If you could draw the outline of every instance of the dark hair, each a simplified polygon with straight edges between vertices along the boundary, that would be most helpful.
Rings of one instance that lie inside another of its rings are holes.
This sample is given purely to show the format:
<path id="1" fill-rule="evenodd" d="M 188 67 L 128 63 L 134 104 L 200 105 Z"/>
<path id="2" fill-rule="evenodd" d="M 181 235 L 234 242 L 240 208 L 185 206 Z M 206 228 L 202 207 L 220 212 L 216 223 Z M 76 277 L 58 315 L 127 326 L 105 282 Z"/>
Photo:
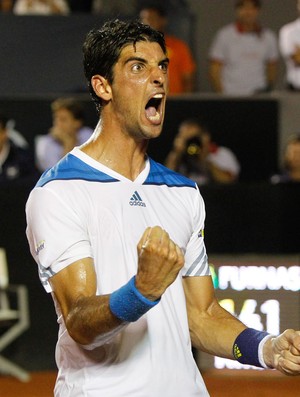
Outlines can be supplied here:
<path id="1" fill-rule="evenodd" d="M 51 108 L 53 113 L 54 112 L 60 109 L 65 109 L 69 111 L 73 116 L 76 120 L 81 120 L 83 124 L 85 120 L 85 116 L 84 109 L 82 103 L 77 100 L 74 98 L 66 98 L 62 97 L 57 99 L 51 103 Z"/>
<path id="2" fill-rule="evenodd" d="M 107 79 L 109 83 L 113 83 L 113 68 L 117 61 L 124 46 L 131 44 L 135 45 L 139 41 L 157 42 L 161 47 L 166 55 L 166 47 L 163 34 L 153 29 L 149 26 L 143 24 L 138 21 L 131 21 L 127 22 L 116 19 L 107 22 L 99 29 L 92 29 L 87 35 L 83 47 L 83 60 L 85 77 L 86 77 L 90 93 L 98 111 L 100 113 L 102 104 L 100 99 L 95 93 L 91 84 L 91 79 L 94 75 L 98 74 Z"/>
<path id="3" fill-rule="evenodd" d="M 235 3 L 235 8 L 238 8 L 244 5 L 245 3 L 250 2 L 252 3 L 254 7 L 259 8 L 261 8 L 262 4 L 261 0 L 237 0 Z"/>

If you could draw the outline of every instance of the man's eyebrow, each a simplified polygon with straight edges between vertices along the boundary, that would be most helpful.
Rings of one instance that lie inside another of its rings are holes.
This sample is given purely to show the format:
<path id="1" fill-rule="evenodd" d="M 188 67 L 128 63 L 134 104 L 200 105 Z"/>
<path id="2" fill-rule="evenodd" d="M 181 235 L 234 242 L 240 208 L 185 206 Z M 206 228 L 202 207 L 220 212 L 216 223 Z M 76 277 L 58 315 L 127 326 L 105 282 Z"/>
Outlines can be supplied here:
<path id="1" fill-rule="evenodd" d="M 168 57 L 164 58 L 159 64 L 166 63 L 168 63 L 169 65 L 170 61 Z"/>
<path id="2" fill-rule="evenodd" d="M 147 61 L 143 58 L 135 56 L 131 56 L 133 57 L 130 57 L 125 60 L 125 64 L 133 61 L 138 61 L 142 63 L 147 63 Z"/>
<path id="3" fill-rule="evenodd" d="M 133 56 L 126 59 L 124 63 L 126 64 L 133 61 L 136 61 L 147 64 L 148 62 L 147 60 L 141 57 Z M 169 58 L 167 57 L 163 59 L 158 63 L 160 65 L 165 63 L 169 63 Z"/>

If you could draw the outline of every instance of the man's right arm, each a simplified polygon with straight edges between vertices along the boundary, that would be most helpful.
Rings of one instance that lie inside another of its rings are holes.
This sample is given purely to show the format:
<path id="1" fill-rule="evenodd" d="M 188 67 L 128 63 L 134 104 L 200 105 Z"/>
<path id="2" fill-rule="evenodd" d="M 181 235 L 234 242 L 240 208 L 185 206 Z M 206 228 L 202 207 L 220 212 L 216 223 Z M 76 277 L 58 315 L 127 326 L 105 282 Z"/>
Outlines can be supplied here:
<path id="1" fill-rule="evenodd" d="M 97 295 L 97 280 L 92 258 L 84 258 L 74 262 L 58 272 L 49 279 L 52 290 L 60 306 L 66 327 L 71 337 L 78 343 L 93 348 L 106 342 L 128 324 L 128 321 L 136 321 L 139 317 L 132 319 L 131 315 L 139 311 L 140 315 L 144 315 L 140 310 L 140 300 L 135 297 L 129 308 L 127 301 L 131 297 L 132 285 L 127 284 L 111 294 Z M 145 230 L 137 246 L 138 254 L 138 261 L 137 272 L 134 282 L 135 295 L 142 295 L 142 300 L 150 303 L 158 302 L 163 293 L 175 280 L 184 263 L 184 258 L 180 248 L 171 240 L 167 232 L 157 226 Z M 113 298 L 114 303 L 112 308 L 111 297 L 117 293 L 117 299 Z M 153 306 L 148 304 L 146 311 Z M 113 308 L 117 310 L 117 315 L 114 314 Z M 125 320 L 121 320 L 122 316 Z"/>
<path id="2" fill-rule="evenodd" d="M 88 345 L 93 344 L 98 341 L 99 345 L 103 343 L 116 332 L 120 330 L 121 325 L 127 325 L 119 319 L 110 311 L 109 304 L 109 299 L 110 295 L 96 295 L 96 276 L 92 258 L 84 258 L 73 263 L 54 275 L 49 280 L 54 294 L 60 306 L 67 330 L 72 338 L 77 342 L 83 345 Z"/>

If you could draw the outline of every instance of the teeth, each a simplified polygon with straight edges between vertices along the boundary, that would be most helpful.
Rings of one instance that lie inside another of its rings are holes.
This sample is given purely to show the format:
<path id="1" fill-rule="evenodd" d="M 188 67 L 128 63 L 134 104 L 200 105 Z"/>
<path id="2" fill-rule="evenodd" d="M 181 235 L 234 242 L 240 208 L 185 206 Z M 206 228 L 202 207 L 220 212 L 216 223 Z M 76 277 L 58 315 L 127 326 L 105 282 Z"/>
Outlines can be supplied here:
<path id="1" fill-rule="evenodd" d="M 161 94 L 157 94 L 152 97 L 154 98 L 159 98 L 159 99 L 163 97 L 163 95 Z"/>
<path id="2" fill-rule="evenodd" d="M 160 115 L 157 111 L 155 116 L 149 116 L 148 119 L 152 121 L 158 121 L 160 119 Z"/>

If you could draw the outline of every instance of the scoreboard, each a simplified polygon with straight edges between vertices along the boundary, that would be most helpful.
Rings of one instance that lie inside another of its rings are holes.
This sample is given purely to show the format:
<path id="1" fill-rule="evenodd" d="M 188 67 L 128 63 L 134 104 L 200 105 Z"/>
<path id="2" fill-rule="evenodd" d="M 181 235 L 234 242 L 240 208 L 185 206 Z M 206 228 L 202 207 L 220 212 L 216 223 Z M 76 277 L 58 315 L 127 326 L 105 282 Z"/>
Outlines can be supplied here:
<path id="1" fill-rule="evenodd" d="M 300 329 L 300 255 L 237 255 L 210 255 L 209 260 L 216 295 L 221 305 L 227 310 L 233 314 L 248 326 L 260 330 L 264 330 L 276 335 L 288 328 Z M 212 356 L 201 352 L 197 352 L 197 362 L 201 370 L 213 368 L 218 369 L 253 369 L 254 367 L 240 364 L 236 361 Z"/>

